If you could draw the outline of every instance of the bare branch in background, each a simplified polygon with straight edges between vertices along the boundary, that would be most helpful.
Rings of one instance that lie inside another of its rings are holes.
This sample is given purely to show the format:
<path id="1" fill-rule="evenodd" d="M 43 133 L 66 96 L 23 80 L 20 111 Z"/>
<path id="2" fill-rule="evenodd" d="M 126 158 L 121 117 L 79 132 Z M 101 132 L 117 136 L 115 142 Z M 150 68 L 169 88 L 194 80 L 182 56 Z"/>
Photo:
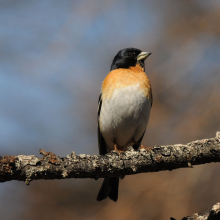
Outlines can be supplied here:
<path id="1" fill-rule="evenodd" d="M 202 213 L 196 213 L 190 216 L 185 217 L 181 220 L 216 220 L 220 219 L 220 203 L 216 203 L 213 207 L 206 211 Z M 171 217 L 170 220 L 176 220 L 176 219 Z"/>

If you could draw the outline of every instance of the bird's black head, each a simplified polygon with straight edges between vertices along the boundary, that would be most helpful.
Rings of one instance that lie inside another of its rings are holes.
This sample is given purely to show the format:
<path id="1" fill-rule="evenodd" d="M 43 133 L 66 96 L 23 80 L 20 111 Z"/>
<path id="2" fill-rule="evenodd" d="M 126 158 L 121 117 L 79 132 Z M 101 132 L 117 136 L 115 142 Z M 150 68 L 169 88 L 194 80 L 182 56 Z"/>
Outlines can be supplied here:
<path id="1" fill-rule="evenodd" d="M 152 53 L 146 52 L 142 52 L 141 50 L 134 48 L 125 48 L 127 49 L 120 50 L 114 58 L 112 62 L 111 69 L 112 70 L 120 68 L 128 68 L 132 66 L 136 66 L 137 62 L 138 63 L 144 68 L 144 60 Z"/>

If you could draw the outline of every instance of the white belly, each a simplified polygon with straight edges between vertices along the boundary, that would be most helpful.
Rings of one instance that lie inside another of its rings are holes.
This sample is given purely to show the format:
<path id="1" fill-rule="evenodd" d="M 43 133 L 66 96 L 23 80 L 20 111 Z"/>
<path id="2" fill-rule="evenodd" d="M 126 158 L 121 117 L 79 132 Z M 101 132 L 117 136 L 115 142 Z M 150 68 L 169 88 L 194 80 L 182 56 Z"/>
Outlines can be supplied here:
<path id="1" fill-rule="evenodd" d="M 139 88 L 139 84 L 138 84 L 125 87 L 113 92 L 111 98 L 103 100 L 100 114 L 100 129 L 103 136 L 106 142 L 108 147 L 108 151 L 114 150 L 114 143 L 123 150 L 126 150 L 129 146 L 133 145 L 133 141 L 138 141 L 143 134 L 146 128 L 148 121 L 150 113 L 151 106 L 151 102 L 146 96 Z"/>

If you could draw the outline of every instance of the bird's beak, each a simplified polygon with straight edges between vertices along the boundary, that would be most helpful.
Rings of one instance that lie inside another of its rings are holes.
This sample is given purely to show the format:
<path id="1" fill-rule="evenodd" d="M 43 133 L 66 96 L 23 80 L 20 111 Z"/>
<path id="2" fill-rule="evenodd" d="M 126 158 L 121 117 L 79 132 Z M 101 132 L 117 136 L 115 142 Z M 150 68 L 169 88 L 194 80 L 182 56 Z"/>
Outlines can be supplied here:
<path id="1" fill-rule="evenodd" d="M 147 52 L 142 52 L 137 56 L 137 60 L 139 60 L 137 61 L 144 60 L 153 53 Z"/>

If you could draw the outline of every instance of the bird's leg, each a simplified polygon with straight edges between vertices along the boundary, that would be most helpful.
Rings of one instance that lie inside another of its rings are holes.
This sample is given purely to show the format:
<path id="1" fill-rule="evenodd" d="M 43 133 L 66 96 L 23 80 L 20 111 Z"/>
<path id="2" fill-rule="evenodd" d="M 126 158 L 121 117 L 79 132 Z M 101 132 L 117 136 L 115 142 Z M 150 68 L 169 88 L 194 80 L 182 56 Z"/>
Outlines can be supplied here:
<path id="1" fill-rule="evenodd" d="M 151 147 L 145 147 L 145 146 L 141 144 L 136 141 L 133 140 L 133 143 L 137 145 L 139 145 L 139 150 L 142 149 L 146 149 L 144 150 L 149 151 L 150 151 L 155 149 Z"/>
<path id="2" fill-rule="evenodd" d="M 116 144 L 114 144 L 114 150 L 119 153 L 123 153 L 124 152 L 118 149 Z"/>

